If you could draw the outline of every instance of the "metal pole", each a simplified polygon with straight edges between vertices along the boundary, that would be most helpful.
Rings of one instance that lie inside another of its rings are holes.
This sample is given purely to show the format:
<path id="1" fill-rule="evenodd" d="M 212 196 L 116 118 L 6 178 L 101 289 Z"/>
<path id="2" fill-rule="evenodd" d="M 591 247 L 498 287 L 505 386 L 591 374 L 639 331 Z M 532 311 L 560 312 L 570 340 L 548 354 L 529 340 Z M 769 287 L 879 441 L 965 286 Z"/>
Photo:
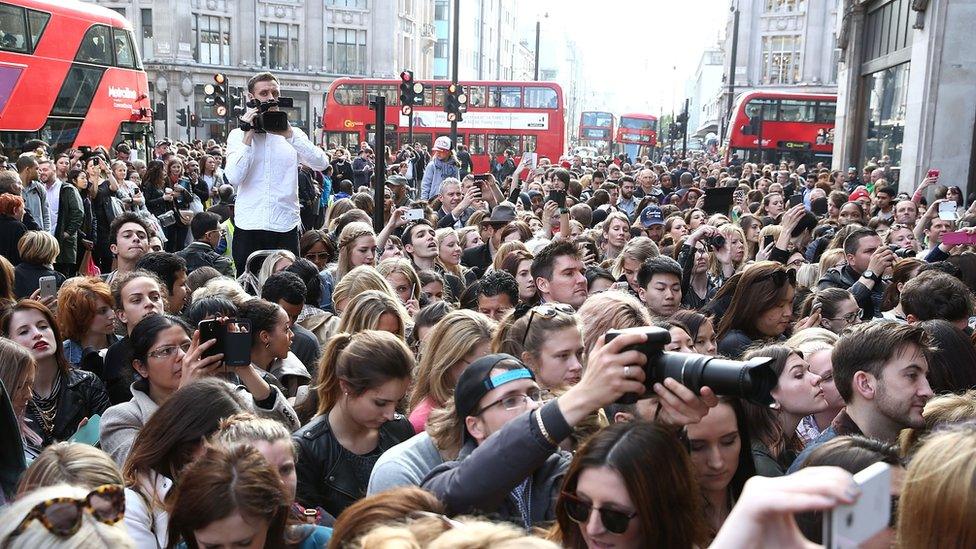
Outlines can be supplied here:
<path id="1" fill-rule="evenodd" d="M 535 52 L 534 75 L 534 80 L 537 81 L 539 80 L 539 58 L 540 38 L 541 22 L 537 19 L 536 25 L 535 38 Z"/>
<path id="2" fill-rule="evenodd" d="M 459 33 L 460 19 L 459 15 L 460 7 L 460 0 L 454 0 L 454 8 L 453 19 L 454 35 L 452 57 L 452 83 L 457 85 L 459 80 L 459 43 L 460 31 Z M 451 121 L 451 151 L 455 150 L 457 143 L 457 120 Z"/>
<path id="3" fill-rule="evenodd" d="M 728 95 L 725 115 L 721 121 L 723 126 L 721 139 L 725 133 L 727 123 L 731 123 L 732 112 L 735 92 L 736 63 L 739 28 L 739 11 L 736 6 L 732 6 L 733 18 L 733 22 L 732 39 L 730 57 L 730 68 L 728 80 Z"/>
<path id="4" fill-rule="evenodd" d="M 374 134 L 375 138 L 374 148 L 376 160 L 374 171 L 374 182 L 373 186 L 374 194 L 373 223 L 374 229 L 378 235 L 385 225 L 384 216 L 384 194 L 386 161 L 385 146 L 385 118 L 386 96 L 378 95 L 370 100 L 370 106 L 375 112 Z"/>
<path id="5" fill-rule="evenodd" d="M 193 113 L 189 107 L 187 107 L 187 140 L 188 142 L 192 141 L 191 132 L 193 126 L 193 122 L 192 117 Z"/>
<path id="6" fill-rule="evenodd" d="M 413 121 L 414 117 L 412 107 L 408 116 L 408 143 L 413 143 Z"/>
<path id="7" fill-rule="evenodd" d="M 759 150 L 759 159 L 760 167 L 764 163 L 764 159 L 763 138 L 762 138 L 764 122 L 762 108 L 761 108 L 758 115 L 759 119 L 758 130 L 757 143 Z"/>
<path id="8" fill-rule="evenodd" d="M 688 122 L 689 98 L 686 98 L 684 105 L 683 113 L 682 132 L 682 141 L 683 157 L 687 159 L 687 138 L 688 128 L 687 126 Z"/>

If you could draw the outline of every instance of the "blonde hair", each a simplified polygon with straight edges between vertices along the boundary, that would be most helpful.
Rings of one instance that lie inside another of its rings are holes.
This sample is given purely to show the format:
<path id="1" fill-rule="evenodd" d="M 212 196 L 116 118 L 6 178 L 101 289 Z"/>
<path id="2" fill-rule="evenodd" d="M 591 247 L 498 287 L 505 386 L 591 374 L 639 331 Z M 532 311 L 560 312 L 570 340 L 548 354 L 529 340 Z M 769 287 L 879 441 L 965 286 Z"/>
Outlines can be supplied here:
<path id="1" fill-rule="evenodd" d="M 718 226 L 717 233 L 725 238 L 726 242 L 726 246 L 731 246 L 731 241 L 733 236 L 737 236 L 745 248 L 747 243 L 744 232 L 737 224 L 728 223 Z M 710 254 L 710 267 L 709 272 L 715 275 L 720 275 L 722 272 L 722 265 L 717 258 L 717 254 Z M 745 252 L 742 259 L 737 263 L 733 263 L 734 271 L 739 273 L 748 257 Z"/>
<path id="2" fill-rule="evenodd" d="M 584 303 L 578 312 L 583 322 L 584 362 L 600 337 L 609 330 L 651 325 L 652 320 L 645 306 L 635 297 L 628 292 L 620 291 L 608 291 L 590 297 Z"/>
<path id="3" fill-rule="evenodd" d="M 623 264 L 626 259 L 636 261 L 641 264 L 648 259 L 659 256 L 660 252 L 658 247 L 654 241 L 648 237 L 636 237 L 626 243 L 619 254 L 614 261 L 612 269 L 612 275 L 616 278 L 620 277 L 623 273 Z"/>
<path id="4" fill-rule="evenodd" d="M 196 289 L 192 294 L 191 303 L 206 297 L 225 297 L 238 307 L 255 297 L 246 292 L 238 281 L 229 277 L 221 276 L 209 280 L 201 287 Z"/>
<path id="5" fill-rule="evenodd" d="M 297 259 L 294 253 L 288 250 L 280 249 L 268 254 L 263 261 L 257 277 L 257 290 L 260 291 L 266 281 L 274 272 L 275 265 L 282 259 L 286 259 L 294 263 Z"/>
<path id="6" fill-rule="evenodd" d="M 82 512 L 80 527 L 76 533 L 68 537 L 59 536 L 48 531 L 39 520 L 32 520 L 23 532 L 14 537 L 13 533 L 24 519 L 38 504 L 50 499 L 67 498 L 82 500 L 89 494 L 89 489 L 65 484 L 59 484 L 54 486 L 40 488 L 25 494 L 5 508 L 0 515 L 0 546 L 10 549 L 34 549 L 38 547 L 57 549 L 86 549 L 95 547 L 134 548 L 135 545 L 127 532 L 122 520 L 111 526 L 98 521 L 88 512 Z"/>
<path id="7" fill-rule="evenodd" d="M 60 247 L 56 237 L 45 231 L 29 231 L 22 236 L 18 242 L 17 248 L 22 262 L 37 265 L 51 265 L 60 253 Z"/>
<path id="8" fill-rule="evenodd" d="M 456 406 L 453 398 L 449 398 L 440 408 L 434 408 L 429 414 L 425 430 L 444 459 L 455 460 L 463 443 L 462 436 L 466 428 L 463 420 L 457 417 Z"/>
<path id="9" fill-rule="evenodd" d="M 280 422 L 272 419 L 259 417 L 247 412 L 242 412 L 221 420 L 218 430 L 212 437 L 212 441 L 230 449 L 238 445 L 247 444 L 258 441 L 273 443 L 283 440 L 291 442 L 291 435 L 287 428 Z"/>
<path id="10" fill-rule="evenodd" d="M 338 254 L 338 260 L 335 279 L 339 282 L 352 268 L 350 261 L 350 256 L 353 245 L 358 238 L 366 236 L 376 236 L 373 230 L 367 223 L 355 221 L 346 225 L 342 230 L 337 242 Z"/>
<path id="11" fill-rule="evenodd" d="M 87 444 L 67 442 L 58 442 L 45 448 L 31 464 L 20 478 L 17 491 L 18 497 L 38 489 L 61 484 L 67 484 L 89 490 L 108 484 L 124 485 L 122 473 L 111 457 L 103 451 Z"/>
<path id="12" fill-rule="evenodd" d="M 826 274 L 829 270 L 833 268 L 843 261 L 846 261 L 846 257 L 843 248 L 831 248 L 824 251 L 821 256 L 819 262 L 820 274 Z"/>
<path id="13" fill-rule="evenodd" d="M 406 326 L 409 322 L 409 316 L 402 304 L 395 298 L 381 291 L 369 290 L 354 296 L 349 302 L 341 316 L 338 328 L 339 332 L 357 333 L 366 330 L 376 330 L 383 314 L 388 313 L 393 314 L 399 322 L 397 335 L 400 339 L 404 339 Z"/>
<path id="14" fill-rule="evenodd" d="M 803 356 L 807 357 L 812 354 L 825 350 L 832 350 L 836 345 L 839 339 L 838 335 L 826 329 L 817 327 L 810 327 L 796 333 L 783 344 Z"/>
<path id="15" fill-rule="evenodd" d="M 0 379 L 8 394 L 12 398 L 18 387 L 25 379 L 30 369 L 36 369 L 36 363 L 28 350 L 24 347 L 6 338 L 0 338 Z M 16 418 L 22 435 L 30 442 L 39 446 L 42 444 L 42 438 L 26 425 L 26 412 Z"/>
<path id="16" fill-rule="evenodd" d="M 797 290 L 804 288 L 814 290 L 815 290 L 821 276 L 819 264 L 811 263 L 807 263 L 797 268 Z"/>
<path id="17" fill-rule="evenodd" d="M 464 518 L 454 527 L 442 517 L 426 516 L 403 523 L 379 526 L 360 538 L 356 547 L 360 549 L 492 549 L 558 549 L 558 544 L 531 535 L 509 523 L 496 523 L 480 519 Z"/>
<path id="18" fill-rule="evenodd" d="M 492 266 L 495 271 L 504 270 L 502 264 L 509 254 L 517 250 L 528 252 L 527 248 L 522 241 L 511 241 L 501 244 L 496 252 L 492 262 Z"/>
<path id="19" fill-rule="evenodd" d="M 463 274 L 460 265 L 450 265 L 441 261 L 440 256 L 440 247 L 443 241 L 453 234 L 458 241 L 458 246 L 463 250 L 463 246 L 457 232 L 452 228 L 440 228 L 435 231 L 435 238 L 438 250 L 438 255 L 435 261 L 439 265 L 445 270 L 450 273 L 463 278 Z"/>
<path id="20" fill-rule="evenodd" d="M 899 502 L 896 546 L 900 548 L 936 548 L 976 547 L 976 491 L 972 490 L 976 482 L 976 428 L 971 424 L 962 424 L 928 436 L 910 462 L 903 483 Z"/>
<path id="21" fill-rule="evenodd" d="M 390 283 L 373 267 L 368 265 L 362 265 L 351 270 L 338 282 L 333 290 L 333 303 L 337 306 L 342 301 L 369 290 L 375 290 L 385 293 L 395 299 L 396 295 Z"/>
<path id="22" fill-rule="evenodd" d="M 393 283 L 389 280 L 389 276 L 395 273 L 399 273 L 405 276 L 408 282 L 412 285 L 411 292 L 411 298 L 419 301 L 421 290 L 421 283 L 418 275 L 410 261 L 403 258 L 395 257 L 384 260 L 377 265 L 376 270 L 390 283 L 391 287 Z"/>
<path id="23" fill-rule="evenodd" d="M 475 225 L 468 225 L 456 230 L 457 237 L 458 237 L 459 244 L 464 250 L 465 246 L 465 242 L 468 234 L 473 232 L 475 233 L 479 233 L 479 226 Z"/>
<path id="24" fill-rule="evenodd" d="M 911 428 L 903 430 L 899 437 L 899 444 L 903 457 L 909 457 L 925 434 L 930 432 L 940 425 L 951 424 L 976 420 L 976 390 L 971 389 L 960 394 L 947 394 L 934 397 L 927 402 L 922 412 L 924 426 L 920 428 Z"/>
<path id="25" fill-rule="evenodd" d="M 490 342 L 496 323 L 484 314 L 468 310 L 457 310 L 447 314 L 432 328 L 421 347 L 419 366 L 415 376 L 416 382 L 410 395 L 409 409 L 415 409 L 425 398 L 430 397 L 439 408 L 453 396 L 456 382 L 450 375 L 453 368 L 478 346 L 483 343 Z"/>
<path id="26" fill-rule="evenodd" d="M 497 353 L 506 353 L 521 358 L 524 351 L 537 358 L 548 336 L 553 332 L 572 327 L 582 332 L 579 315 L 556 310 L 554 316 L 547 318 L 533 313 L 531 309 L 517 319 L 513 319 L 517 309 L 513 309 L 502 321 L 492 342 L 492 352 Z"/>

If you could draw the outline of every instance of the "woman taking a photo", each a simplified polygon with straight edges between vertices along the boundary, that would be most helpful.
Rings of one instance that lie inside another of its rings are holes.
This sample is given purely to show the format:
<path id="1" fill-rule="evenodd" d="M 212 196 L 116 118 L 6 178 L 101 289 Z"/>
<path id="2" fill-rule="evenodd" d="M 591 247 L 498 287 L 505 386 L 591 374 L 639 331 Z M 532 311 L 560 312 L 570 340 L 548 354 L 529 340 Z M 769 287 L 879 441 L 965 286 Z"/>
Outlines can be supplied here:
<path id="1" fill-rule="evenodd" d="M 377 271 L 386 278 L 410 317 L 414 316 L 420 309 L 421 282 L 410 261 L 405 259 L 394 258 L 381 261 L 377 267 Z"/>
<path id="2" fill-rule="evenodd" d="M 386 332 L 367 330 L 355 334 L 341 333 L 333 336 L 322 355 L 316 385 L 317 415 L 293 436 L 297 449 L 298 500 L 305 508 L 320 507 L 335 517 L 355 501 L 365 496 L 370 473 L 379 456 L 388 449 L 413 436 L 414 431 L 407 419 L 395 414 L 396 407 L 406 393 L 414 366 L 413 356 L 402 340 Z"/>
<path id="3" fill-rule="evenodd" d="M 86 370 L 101 375 L 102 361 L 97 352 L 107 348 L 120 339 L 115 334 L 115 306 L 110 287 L 98 277 L 72 278 L 62 286 L 57 295 L 59 307 L 58 322 L 65 339 L 63 343 L 67 360 L 71 366 L 76 368 L 81 366 L 84 358 L 93 359 L 86 363 Z"/>
<path id="4" fill-rule="evenodd" d="M 566 473 L 555 508 L 556 523 L 550 532 L 550 538 L 566 548 L 579 549 L 587 547 L 616 547 L 624 549 L 651 547 L 690 549 L 707 545 L 707 534 L 699 490 L 688 454 L 671 431 L 655 424 L 640 422 L 626 422 L 612 425 L 596 433 L 578 450 Z"/>
<path id="5" fill-rule="evenodd" d="M 417 434 L 423 431 L 431 410 L 443 407 L 452 396 L 459 376 L 467 365 L 490 353 L 491 338 L 496 323 L 483 314 L 467 310 L 451 311 L 432 328 L 420 350 L 420 359 L 408 405 L 410 422 Z"/>
<path id="6" fill-rule="evenodd" d="M 64 355 L 62 341 L 54 316 L 47 307 L 34 300 L 21 300 L 5 313 L 0 321 L 3 335 L 28 350 L 35 362 L 36 370 L 31 399 L 27 407 L 27 416 L 30 420 L 29 426 L 42 440 L 41 447 L 46 446 L 57 440 L 67 440 L 89 418 L 96 414 L 102 414 L 110 405 L 103 382 L 92 373 L 70 367 Z"/>
<path id="7" fill-rule="evenodd" d="M 751 450 L 758 474 L 764 476 L 782 476 L 802 449 L 803 444 L 797 433 L 797 428 L 804 417 L 825 411 L 829 406 L 821 385 L 822 378 L 811 371 L 809 364 L 796 352 L 784 345 L 770 345 L 747 352 L 742 360 L 760 357 L 769 357 L 775 359 L 771 365 L 778 378 L 777 384 L 770 394 L 774 400 L 773 404 L 767 407 L 747 402 L 743 403 L 753 438 Z"/>

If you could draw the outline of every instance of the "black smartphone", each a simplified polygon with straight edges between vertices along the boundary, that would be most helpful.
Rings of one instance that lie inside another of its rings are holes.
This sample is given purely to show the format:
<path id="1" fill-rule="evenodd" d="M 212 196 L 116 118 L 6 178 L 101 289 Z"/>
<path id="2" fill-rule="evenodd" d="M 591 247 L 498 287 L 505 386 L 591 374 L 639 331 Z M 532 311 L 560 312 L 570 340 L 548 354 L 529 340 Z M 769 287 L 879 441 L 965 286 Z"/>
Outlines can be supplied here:
<path id="1" fill-rule="evenodd" d="M 484 174 L 474 174 L 473 177 L 474 181 L 479 182 L 483 182 L 488 180 L 488 175 L 490 175 L 486 173 Z"/>
<path id="2" fill-rule="evenodd" d="M 223 338 L 224 362 L 228 367 L 241 367 L 250 365 L 252 338 L 252 333 L 250 320 L 246 319 L 228 318 L 223 323 L 223 327 L 222 334 Z"/>
<path id="3" fill-rule="evenodd" d="M 774 242 L 774 236 L 772 235 L 766 235 L 763 239 L 762 244 L 762 248 L 764 249 Z"/>
<path id="4" fill-rule="evenodd" d="M 828 211 L 828 201 L 826 197 L 821 197 L 811 201 L 811 209 L 814 215 L 820 217 L 827 215 Z"/>
<path id="5" fill-rule="evenodd" d="M 200 344 L 210 340 L 216 340 L 216 343 L 205 351 L 202 356 L 207 357 L 221 353 L 222 342 L 219 335 L 221 322 L 215 319 L 199 321 L 198 328 L 200 335 Z"/>
<path id="6" fill-rule="evenodd" d="M 566 204 L 566 192 L 559 190 L 551 190 L 547 198 L 547 201 L 552 201 L 556 203 L 559 208 L 565 208 Z"/>
<path id="7" fill-rule="evenodd" d="M 790 196 L 788 204 L 790 208 L 798 205 L 803 203 L 803 195 L 799 193 Z"/>

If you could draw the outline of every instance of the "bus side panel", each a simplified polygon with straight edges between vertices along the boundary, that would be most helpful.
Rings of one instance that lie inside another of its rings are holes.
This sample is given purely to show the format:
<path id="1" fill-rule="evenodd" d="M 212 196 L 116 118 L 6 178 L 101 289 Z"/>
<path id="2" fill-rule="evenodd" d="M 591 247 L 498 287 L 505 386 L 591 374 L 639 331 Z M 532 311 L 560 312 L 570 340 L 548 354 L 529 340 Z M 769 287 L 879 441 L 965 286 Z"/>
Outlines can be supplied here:
<path id="1" fill-rule="evenodd" d="M 148 95 L 148 83 L 145 73 L 129 69 L 115 68 L 107 68 L 92 101 L 89 113 L 79 131 L 75 144 L 95 146 L 99 145 L 110 146 L 122 122 L 150 122 L 149 117 L 140 117 L 139 108 L 149 108 Z"/>
<path id="2" fill-rule="evenodd" d="M 46 121 L 72 63 L 66 61 L 33 57 L 25 55 L 2 52 L 0 56 L 0 63 L 23 65 L 27 68 L 21 72 L 19 80 L 4 109 L 0 115 L 0 126 L 3 130 L 26 131 L 35 131 L 40 129 Z"/>

